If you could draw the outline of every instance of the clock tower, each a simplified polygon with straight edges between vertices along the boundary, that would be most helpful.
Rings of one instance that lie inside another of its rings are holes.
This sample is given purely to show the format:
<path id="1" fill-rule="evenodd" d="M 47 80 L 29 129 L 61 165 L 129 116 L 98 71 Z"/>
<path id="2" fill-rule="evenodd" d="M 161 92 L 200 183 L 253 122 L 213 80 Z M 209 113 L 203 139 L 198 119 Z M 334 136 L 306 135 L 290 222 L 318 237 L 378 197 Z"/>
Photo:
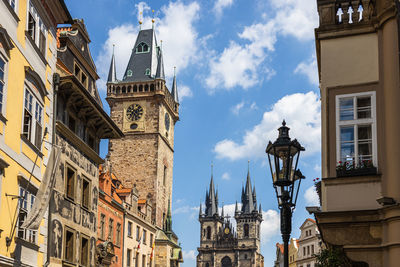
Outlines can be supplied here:
<path id="1" fill-rule="evenodd" d="M 177 89 L 176 77 L 174 75 L 171 91 L 166 84 L 164 70 L 162 50 L 157 43 L 154 29 L 146 29 L 139 32 L 122 80 L 118 80 L 116 76 L 115 58 L 113 53 L 107 83 L 107 101 L 110 107 L 110 116 L 123 132 L 125 137 L 118 139 L 109 140 L 109 159 L 114 173 L 121 178 L 125 187 L 134 187 L 138 190 L 140 199 L 147 199 L 153 207 L 152 217 L 159 228 L 163 228 L 167 214 L 169 201 L 172 197 L 173 164 L 174 146 L 174 127 L 179 118 L 179 103 Z"/>

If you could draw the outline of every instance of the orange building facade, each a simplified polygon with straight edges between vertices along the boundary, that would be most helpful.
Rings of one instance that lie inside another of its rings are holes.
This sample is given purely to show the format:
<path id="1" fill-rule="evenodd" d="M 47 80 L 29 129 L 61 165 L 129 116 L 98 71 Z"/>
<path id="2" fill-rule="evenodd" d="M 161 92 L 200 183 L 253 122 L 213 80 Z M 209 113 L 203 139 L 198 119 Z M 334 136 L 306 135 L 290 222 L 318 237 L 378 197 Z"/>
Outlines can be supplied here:
<path id="1" fill-rule="evenodd" d="M 104 260 L 103 264 L 112 267 L 122 266 L 123 256 L 123 241 L 124 211 L 123 202 L 117 192 L 121 182 L 116 178 L 114 174 L 110 175 L 110 171 L 102 166 L 99 168 L 99 193 L 98 216 L 98 234 L 97 246 L 104 246 L 108 254 L 103 260 Z"/>

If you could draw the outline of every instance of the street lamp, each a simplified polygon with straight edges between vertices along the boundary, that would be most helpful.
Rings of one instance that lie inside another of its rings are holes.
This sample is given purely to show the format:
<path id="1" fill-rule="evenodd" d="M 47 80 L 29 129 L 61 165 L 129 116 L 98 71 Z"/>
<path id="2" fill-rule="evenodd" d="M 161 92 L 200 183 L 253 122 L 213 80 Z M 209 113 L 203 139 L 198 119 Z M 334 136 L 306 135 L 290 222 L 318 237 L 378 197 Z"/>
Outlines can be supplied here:
<path id="1" fill-rule="evenodd" d="M 288 247 L 291 231 L 291 219 L 293 211 L 296 205 L 297 197 L 299 191 L 301 180 L 305 178 L 297 167 L 300 154 L 300 152 L 305 150 L 296 139 L 292 140 L 289 136 L 289 129 L 286 124 L 283 120 L 282 125 L 278 130 L 280 134 L 273 144 L 270 140 L 265 152 L 267 153 L 274 187 L 276 193 L 281 216 L 281 232 L 284 245 L 284 267 L 288 267 Z"/>

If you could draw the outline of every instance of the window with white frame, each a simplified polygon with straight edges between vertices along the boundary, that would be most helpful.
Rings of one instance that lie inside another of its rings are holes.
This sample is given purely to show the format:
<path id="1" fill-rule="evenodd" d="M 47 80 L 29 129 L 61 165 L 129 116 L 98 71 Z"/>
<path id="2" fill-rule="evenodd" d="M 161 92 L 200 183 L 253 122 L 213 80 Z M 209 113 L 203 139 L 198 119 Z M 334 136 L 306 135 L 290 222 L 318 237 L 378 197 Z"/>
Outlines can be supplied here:
<path id="1" fill-rule="evenodd" d="M 19 189 L 19 197 L 20 195 L 19 204 L 20 210 L 18 218 L 18 237 L 23 239 L 31 243 L 35 243 L 36 245 L 37 239 L 37 230 L 32 230 L 26 229 L 21 227 L 22 225 L 25 221 L 28 213 L 29 213 L 33 206 L 35 199 L 35 195 L 24 188 L 20 186 Z"/>
<path id="2" fill-rule="evenodd" d="M 337 145 L 337 158 L 339 163 L 346 164 L 351 167 L 366 166 L 377 166 L 376 121 L 376 104 L 375 92 L 367 92 L 363 93 L 340 95 L 336 96 L 336 123 Z"/>
<path id="3" fill-rule="evenodd" d="M 17 0 L 7 0 L 11 7 L 16 13 L 17 11 Z"/>
<path id="4" fill-rule="evenodd" d="M 42 137 L 43 123 L 43 106 L 33 94 L 27 88 L 25 91 L 24 107 L 23 128 L 22 133 L 24 137 L 36 146 L 39 150 L 41 146 Z"/>
<path id="5" fill-rule="evenodd" d="M 5 86 L 5 75 L 6 61 L 0 56 L 0 113 L 2 113 L 3 105 L 3 101 Z"/>
<path id="6" fill-rule="evenodd" d="M 32 1 L 29 1 L 28 18 L 27 31 L 29 35 L 35 43 L 39 49 L 41 53 L 45 56 L 46 45 L 46 41 L 47 29 L 34 6 L 33 7 Z"/>

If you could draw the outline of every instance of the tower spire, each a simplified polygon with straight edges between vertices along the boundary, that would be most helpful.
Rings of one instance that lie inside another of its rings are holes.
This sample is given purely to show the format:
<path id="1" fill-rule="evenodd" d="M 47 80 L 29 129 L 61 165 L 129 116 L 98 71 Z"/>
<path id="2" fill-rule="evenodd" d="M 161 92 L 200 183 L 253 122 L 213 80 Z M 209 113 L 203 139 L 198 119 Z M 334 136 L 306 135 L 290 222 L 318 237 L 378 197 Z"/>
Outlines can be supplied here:
<path id="1" fill-rule="evenodd" d="M 248 170 L 246 184 L 244 192 L 244 194 L 242 197 L 242 212 L 245 213 L 251 213 L 254 209 L 253 195 L 252 190 L 250 177 L 249 166 L 249 161 L 248 164 Z M 243 190 L 242 193 L 243 195 Z"/>
<path id="2" fill-rule="evenodd" d="M 112 57 L 111 61 L 110 66 L 107 82 L 116 82 L 117 78 L 116 80 L 116 74 L 115 57 L 114 52 L 115 44 L 113 44 L 113 48 Z"/>
<path id="3" fill-rule="evenodd" d="M 165 224 L 165 232 L 167 233 L 171 233 L 172 231 L 172 218 L 171 214 L 170 199 L 168 201 L 168 207 L 166 219 Z"/>
<path id="4" fill-rule="evenodd" d="M 173 98 L 176 103 L 179 103 L 178 92 L 177 88 L 176 75 L 176 67 L 174 67 L 174 75 L 172 87 L 171 94 Z"/>
<path id="5" fill-rule="evenodd" d="M 211 177 L 209 189 L 208 193 L 206 193 L 206 207 L 205 214 L 207 217 L 211 217 L 218 213 L 217 198 L 216 192 L 213 179 L 213 173 L 211 173 Z M 211 172 L 213 172 L 212 168 L 214 167 L 211 167 Z"/>

